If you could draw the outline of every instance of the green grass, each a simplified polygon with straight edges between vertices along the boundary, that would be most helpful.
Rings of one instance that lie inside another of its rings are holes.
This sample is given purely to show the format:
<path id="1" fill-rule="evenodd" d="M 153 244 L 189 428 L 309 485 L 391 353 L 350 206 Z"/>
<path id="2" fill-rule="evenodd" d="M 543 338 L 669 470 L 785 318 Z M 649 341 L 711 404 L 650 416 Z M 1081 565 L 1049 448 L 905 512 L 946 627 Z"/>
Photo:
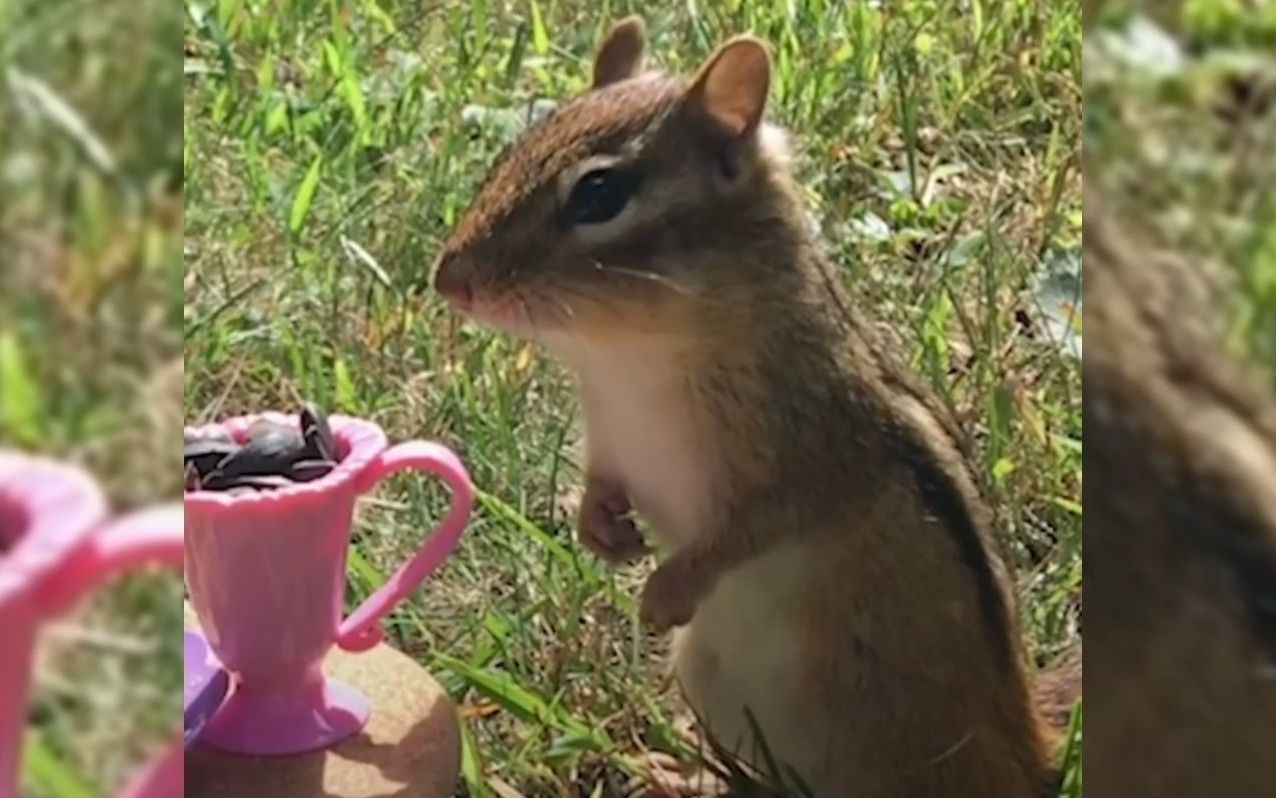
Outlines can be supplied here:
<path id="1" fill-rule="evenodd" d="M 180 11 L 161 0 L 57 0 L 0 2 L 0 443 L 74 460 L 99 476 L 120 510 L 176 498 L 181 490 L 172 449 L 181 421 L 181 156 L 179 55 Z M 135 578 L 112 588 L 46 629 L 41 646 L 27 751 L 25 795 L 35 798 L 80 798 L 114 794 L 130 770 L 175 735 L 181 668 L 179 579 L 170 576 Z"/>
<path id="2" fill-rule="evenodd" d="M 575 546 L 559 497 L 580 482 L 578 411 L 563 372 L 539 352 L 456 319 L 426 290 L 432 258 L 487 166 L 537 98 L 561 99 L 585 87 L 592 50 L 610 20 L 639 9 L 649 24 L 655 57 L 666 69 L 689 70 L 729 34 L 751 30 L 773 44 L 776 64 L 773 116 L 795 132 L 810 203 L 858 301 L 898 332 L 908 351 L 980 443 L 981 463 L 1016 558 L 1033 652 L 1046 662 L 1076 636 L 1080 581 L 1081 397 L 1078 365 L 1045 307 L 1075 288 L 1080 230 L 1081 43 L 1079 6 L 1065 0 L 1003 3 L 923 0 L 906 4 L 745 2 L 410 2 L 395 0 L 186 2 L 186 409 L 192 420 L 316 399 L 333 410 L 372 416 L 396 438 L 433 437 L 458 449 L 485 493 L 461 552 L 391 621 L 392 640 L 435 672 L 462 707 L 466 729 L 465 783 L 470 795 L 488 795 L 499 780 L 531 795 L 614 795 L 637 754 L 673 749 L 678 711 L 658 642 L 640 633 L 633 602 L 646 568 L 608 569 Z M 407 477 L 395 479 L 361 515 L 356 534 L 349 600 L 354 603 L 380 584 L 439 516 L 438 491 Z M 1079 795 L 1079 745 L 1073 744 L 1067 795 Z"/>

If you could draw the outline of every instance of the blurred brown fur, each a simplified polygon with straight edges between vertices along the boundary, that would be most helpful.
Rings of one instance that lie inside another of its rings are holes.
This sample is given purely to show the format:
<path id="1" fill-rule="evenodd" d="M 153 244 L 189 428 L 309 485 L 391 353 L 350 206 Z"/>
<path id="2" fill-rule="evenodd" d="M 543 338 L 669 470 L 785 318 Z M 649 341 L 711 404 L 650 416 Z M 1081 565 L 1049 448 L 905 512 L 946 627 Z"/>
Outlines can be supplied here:
<path id="1" fill-rule="evenodd" d="M 1088 352 L 1083 372 L 1088 475 L 1085 570 L 1089 590 L 1086 776 L 1092 798 L 1260 797 L 1273 795 L 1273 753 L 1276 749 L 1276 404 L 1258 378 L 1227 356 L 1219 341 L 1212 276 L 1201 266 L 1156 254 L 1146 241 L 1132 238 L 1128 221 L 1112 218 L 1093 191 L 1085 196 L 1084 246 L 1086 282 Z"/>

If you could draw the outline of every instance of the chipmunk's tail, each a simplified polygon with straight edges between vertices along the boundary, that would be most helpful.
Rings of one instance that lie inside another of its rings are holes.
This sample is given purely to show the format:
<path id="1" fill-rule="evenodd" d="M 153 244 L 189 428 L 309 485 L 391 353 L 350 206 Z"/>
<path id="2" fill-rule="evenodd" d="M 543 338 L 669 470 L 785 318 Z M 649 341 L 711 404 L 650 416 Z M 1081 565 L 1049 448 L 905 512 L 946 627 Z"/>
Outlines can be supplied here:
<path id="1" fill-rule="evenodd" d="M 1082 644 L 1079 639 L 1057 664 L 1038 675 L 1032 689 L 1034 703 L 1051 729 L 1061 731 L 1067 727 L 1075 703 L 1082 694 Z"/>

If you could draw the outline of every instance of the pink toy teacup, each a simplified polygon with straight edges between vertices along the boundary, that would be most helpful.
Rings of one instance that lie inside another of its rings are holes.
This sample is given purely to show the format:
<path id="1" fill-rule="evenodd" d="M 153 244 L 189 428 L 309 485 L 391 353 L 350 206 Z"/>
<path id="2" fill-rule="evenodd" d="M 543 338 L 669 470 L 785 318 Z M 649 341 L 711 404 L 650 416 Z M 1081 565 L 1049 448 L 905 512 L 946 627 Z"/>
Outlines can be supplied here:
<path id="1" fill-rule="evenodd" d="M 40 625 L 68 611 L 78 599 L 121 573 L 155 562 L 180 567 L 183 553 L 183 519 L 176 505 L 143 511 L 115 521 L 108 520 L 107 503 L 95 482 L 78 468 L 22 454 L 0 451 L 0 798 L 16 797 L 33 651 Z M 182 744 L 178 744 L 134 780 L 122 795 L 131 798 L 178 798 L 183 792 Z"/>
<path id="2" fill-rule="evenodd" d="M 186 493 L 187 584 L 192 604 L 214 654 L 233 676 L 233 692 L 205 730 L 202 741 L 233 752 L 273 755 L 295 753 L 327 747 L 361 730 L 370 713 L 367 699 L 353 688 L 323 675 L 321 662 L 334 644 L 349 652 L 372 649 L 382 638 L 380 620 L 409 595 L 455 550 L 473 509 L 474 491 L 465 468 L 455 454 L 439 444 L 416 441 L 388 447 L 386 435 L 377 425 L 363 419 L 335 416 L 329 419 L 340 460 L 332 471 L 316 480 L 250 493 L 195 491 Z M 351 615 L 342 620 L 348 550 L 356 499 L 389 475 L 409 468 L 440 477 L 451 491 L 451 507 L 438 530 L 407 563 Z M 240 442 L 246 441 L 253 422 L 262 419 L 296 427 L 299 421 L 276 412 L 236 418 L 194 432 L 203 435 L 220 430 Z"/>

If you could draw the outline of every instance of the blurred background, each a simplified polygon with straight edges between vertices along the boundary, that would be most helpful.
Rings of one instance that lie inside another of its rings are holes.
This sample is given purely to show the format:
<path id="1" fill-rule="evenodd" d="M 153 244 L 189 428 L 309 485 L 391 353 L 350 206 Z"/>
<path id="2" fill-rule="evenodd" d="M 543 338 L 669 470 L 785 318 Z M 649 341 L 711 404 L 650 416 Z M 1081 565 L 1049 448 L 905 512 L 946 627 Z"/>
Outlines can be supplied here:
<path id="1" fill-rule="evenodd" d="M 1088 178 L 1108 197 L 1116 214 L 1136 222 L 1159 247 L 1175 252 L 1216 276 L 1216 298 L 1228 320 L 1226 336 L 1233 352 L 1255 363 L 1276 364 L 1276 3 L 1235 0 L 1190 0 L 1167 3 L 1093 2 L 1085 38 L 1085 155 Z"/>
<path id="2" fill-rule="evenodd" d="M 118 511 L 179 497 L 181 483 L 175 448 L 182 416 L 182 250 L 181 5 L 161 0 L 0 0 L 0 444 L 74 461 L 99 478 Z M 180 584 L 172 575 L 128 579 L 80 606 L 73 615 L 47 628 L 39 649 L 25 766 L 26 795 L 36 798 L 86 798 L 114 794 L 134 767 L 176 732 L 181 681 Z"/>
<path id="3" fill-rule="evenodd" d="M 1087 1 L 1084 55 L 1085 254 L 1090 353 L 1085 379 L 1092 482 L 1086 494 L 1090 626 L 1086 652 L 1087 764 L 1092 798 L 1232 796 L 1270 796 L 1276 703 L 1276 460 L 1276 2 L 1223 0 L 1135 4 Z"/>

